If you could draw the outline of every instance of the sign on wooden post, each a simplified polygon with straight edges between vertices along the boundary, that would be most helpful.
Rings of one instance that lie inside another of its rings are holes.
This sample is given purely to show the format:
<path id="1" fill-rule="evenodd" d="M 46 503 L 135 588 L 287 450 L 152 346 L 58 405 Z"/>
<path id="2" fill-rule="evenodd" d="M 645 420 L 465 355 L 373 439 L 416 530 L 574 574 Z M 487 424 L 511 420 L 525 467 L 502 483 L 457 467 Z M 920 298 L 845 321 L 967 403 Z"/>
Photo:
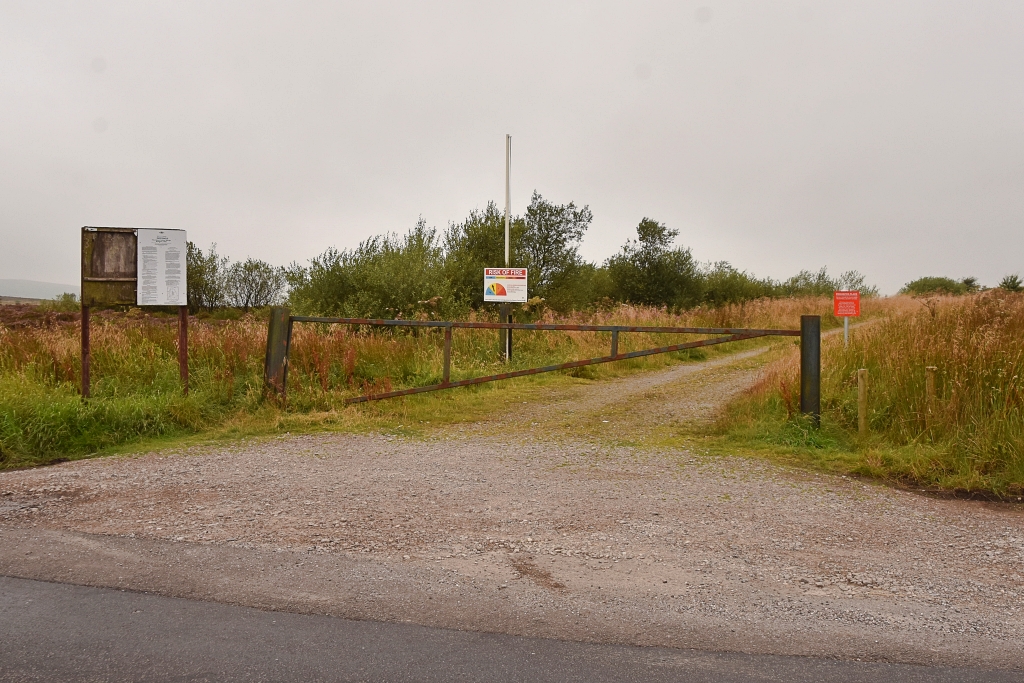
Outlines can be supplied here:
<path id="1" fill-rule="evenodd" d="M 83 227 L 81 231 L 82 379 L 82 396 L 88 398 L 90 394 L 90 308 L 94 306 L 126 305 L 179 307 L 179 367 L 184 393 L 188 394 L 187 325 L 187 300 L 186 231 L 140 228 Z"/>

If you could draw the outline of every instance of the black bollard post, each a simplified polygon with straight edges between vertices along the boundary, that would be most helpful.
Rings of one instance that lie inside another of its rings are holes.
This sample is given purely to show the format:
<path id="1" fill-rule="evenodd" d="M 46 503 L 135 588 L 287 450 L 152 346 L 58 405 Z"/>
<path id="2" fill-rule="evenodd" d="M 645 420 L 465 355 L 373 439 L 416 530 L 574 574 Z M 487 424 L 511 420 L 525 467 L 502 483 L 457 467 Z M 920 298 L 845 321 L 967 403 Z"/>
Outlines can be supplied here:
<path id="1" fill-rule="evenodd" d="M 820 427 L 821 336 L 820 329 L 820 316 L 810 315 L 801 316 L 800 383 L 801 388 L 800 407 L 802 414 L 810 416 L 813 426 Z"/>

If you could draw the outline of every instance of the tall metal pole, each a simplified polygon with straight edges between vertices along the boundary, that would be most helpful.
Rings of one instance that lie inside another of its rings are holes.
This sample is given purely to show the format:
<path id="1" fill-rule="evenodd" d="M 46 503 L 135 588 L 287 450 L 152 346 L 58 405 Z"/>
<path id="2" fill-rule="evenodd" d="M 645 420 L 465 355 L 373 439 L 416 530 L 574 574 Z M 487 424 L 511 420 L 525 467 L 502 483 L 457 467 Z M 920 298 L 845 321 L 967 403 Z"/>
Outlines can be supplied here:
<path id="1" fill-rule="evenodd" d="M 510 170 L 511 148 L 511 134 L 506 134 L 506 177 L 505 228 L 504 243 L 506 268 L 510 268 Z M 507 329 L 504 334 L 505 348 L 505 362 L 511 362 L 512 356 L 512 329 Z M 505 303 L 499 311 L 499 315 L 508 323 L 512 322 L 511 306 Z"/>
<path id="2" fill-rule="evenodd" d="M 506 268 L 510 267 L 510 168 L 511 146 L 511 134 L 506 134 L 506 187 L 504 249 L 505 262 Z"/>

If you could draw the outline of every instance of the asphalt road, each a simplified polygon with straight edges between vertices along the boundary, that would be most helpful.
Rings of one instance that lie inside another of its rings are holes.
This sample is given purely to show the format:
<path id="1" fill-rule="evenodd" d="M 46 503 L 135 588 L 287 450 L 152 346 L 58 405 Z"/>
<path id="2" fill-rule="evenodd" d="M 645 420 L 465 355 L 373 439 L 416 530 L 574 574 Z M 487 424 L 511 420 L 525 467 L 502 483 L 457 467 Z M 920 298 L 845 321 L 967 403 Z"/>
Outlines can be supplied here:
<path id="1" fill-rule="evenodd" d="M 382 623 L 286 613 L 114 590 L 0 577 L 0 681 L 561 681 L 727 682 L 752 681 L 1021 681 L 1021 672 L 921 667 L 905 665 L 778 656 L 762 656 L 603 645 L 429 628 L 410 624 Z"/>

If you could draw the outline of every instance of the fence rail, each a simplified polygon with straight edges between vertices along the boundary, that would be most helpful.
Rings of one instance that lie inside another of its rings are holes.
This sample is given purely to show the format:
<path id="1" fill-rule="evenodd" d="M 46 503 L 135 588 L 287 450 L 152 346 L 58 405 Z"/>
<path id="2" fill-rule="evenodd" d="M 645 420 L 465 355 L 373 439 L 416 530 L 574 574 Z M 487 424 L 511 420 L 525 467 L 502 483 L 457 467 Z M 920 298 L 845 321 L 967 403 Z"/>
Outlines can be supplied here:
<path id="1" fill-rule="evenodd" d="M 818 316 L 802 316 L 800 330 L 770 329 L 598 325 L 575 325 L 569 324 L 399 320 L 304 316 L 292 316 L 287 308 L 275 307 L 271 311 L 265 369 L 265 381 L 268 388 L 282 398 L 286 398 L 288 361 L 294 323 L 340 324 L 354 326 L 437 328 L 445 330 L 442 383 L 348 398 L 344 403 L 351 404 L 441 390 L 658 354 L 768 336 L 788 336 L 801 337 L 802 381 L 801 407 L 817 421 L 819 413 L 817 395 L 820 382 L 820 320 Z M 450 381 L 452 329 L 470 329 L 550 331 L 611 332 L 610 355 L 454 381 Z M 618 352 L 619 334 L 631 332 L 642 333 L 720 335 L 712 338 L 623 353 Z"/>

